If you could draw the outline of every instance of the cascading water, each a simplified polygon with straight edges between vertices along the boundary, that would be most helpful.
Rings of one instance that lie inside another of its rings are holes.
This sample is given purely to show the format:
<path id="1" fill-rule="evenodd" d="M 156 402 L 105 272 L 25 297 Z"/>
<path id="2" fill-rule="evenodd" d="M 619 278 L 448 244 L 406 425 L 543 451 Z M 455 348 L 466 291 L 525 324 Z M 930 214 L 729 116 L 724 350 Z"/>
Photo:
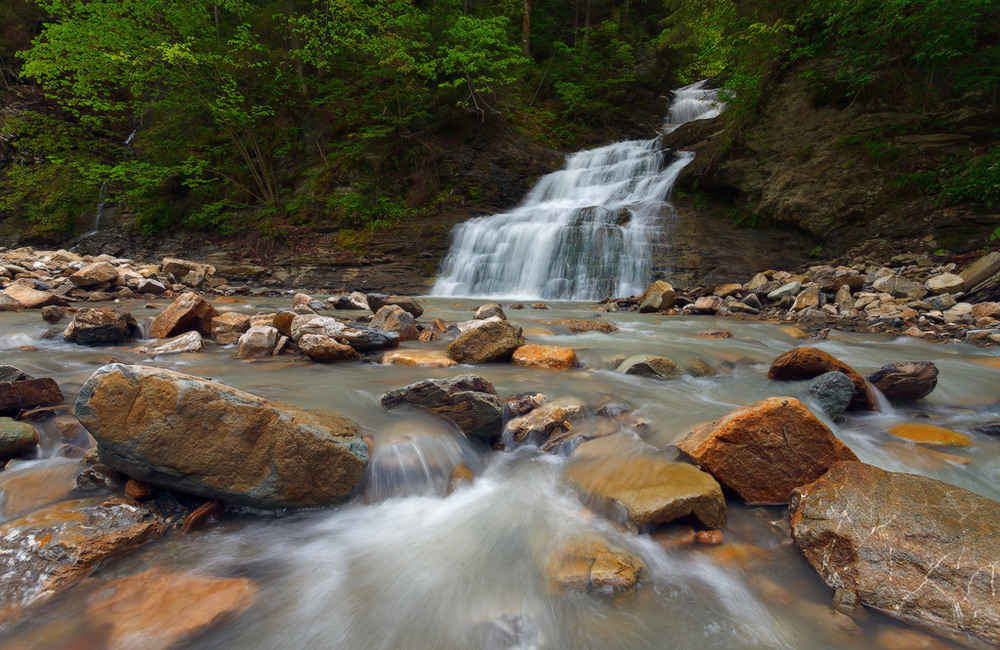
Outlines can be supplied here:
<path id="1" fill-rule="evenodd" d="M 563 169 L 541 178 L 515 210 L 465 222 L 455 229 L 453 243 L 431 295 L 534 299 L 596 299 L 606 295 L 628 295 L 640 291 L 650 279 L 653 249 L 664 239 L 663 222 L 673 213 L 667 201 L 676 177 L 694 155 L 687 153 L 664 154 L 658 137 L 643 141 L 625 141 L 570 155 Z M 670 125 L 719 114 L 715 91 L 703 88 L 704 81 L 675 91 L 668 118 Z"/>

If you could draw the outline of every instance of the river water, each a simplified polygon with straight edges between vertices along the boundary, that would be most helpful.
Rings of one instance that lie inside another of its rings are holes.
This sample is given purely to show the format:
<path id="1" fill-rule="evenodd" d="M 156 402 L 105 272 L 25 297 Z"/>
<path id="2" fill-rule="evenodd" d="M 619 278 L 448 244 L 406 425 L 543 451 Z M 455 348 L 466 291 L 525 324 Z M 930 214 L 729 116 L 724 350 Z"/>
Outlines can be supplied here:
<path id="1" fill-rule="evenodd" d="M 33 614 L 33 631 L 68 630 L 68 638 L 87 637 L 83 603 L 106 580 L 164 564 L 219 576 L 247 576 L 260 585 L 260 594 L 249 612 L 191 643 L 194 648 L 664 648 L 875 648 L 906 626 L 872 611 L 857 617 L 857 629 L 843 629 L 829 612 L 832 595 L 790 542 L 785 508 L 746 507 L 731 499 L 723 545 L 667 548 L 649 534 L 634 535 L 591 513 L 561 478 L 568 459 L 527 445 L 496 453 L 476 446 L 428 415 L 384 412 L 378 399 L 383 392 L 422 379 L 476 372 L 491 381 L 501 395 L 540 391 L 550 398 L 575 395 L 594 408 L 609 400 L 625 401 L 645 427 L 624 427 L 622 432 L 672 454 L 671 446 L 694 426 L 772 395 L 794 395 L 809 403 L 804 382 L 770 382 L 765 375 L 771 359 L 802 342 L 775 325 L 704 317 L 668 317 L 631 313 L 600 315 L 622 327 L 620 333 L 572 335 L 551 321 L 596 316 L 584 303 L 552 302 L 549 310 L 507 311 L 524 329 L 529 342 L 574 347 L 585 366 L 565 373 L 495 364 L 435 370 L 362 362 L 319 364 L 290 357 L 254 362 L 235 360 L 233 347 L 210 346 L 202 352 L 146 359 L 123 347 L 90 349 L 41 338 L 48 327 L 35 312 L 0 313 L 0 348 L 4 361 L 34 376 L 54 376 L 68 399 L 58 418 L 37 424 L 43 436 L 41 459 L 0 473 L 0 487 L 6 490 L 4 519 L 67 495 L 79 465 L 73 458 L 89 443 L 70 415 L 78 388 L 99 366 L 111 361 L 140 362 L 207 377 L 274 400 L 319 411 L 337 411 L 355 420 L 376 442 L 366 494 L 344 506 L 281 514 L 232 513 L 216 526 L 188 535 L 172 534 L 99 570 L 96 577 Z M 1000 440 L 971 430 L 1000 420 L 997 392 L 1000 359 L 995 348 L 985 350 L 958 343 L 936 345 L 910 339 L 833 332 L 816 345 L 865 373 L 894 361 L 931 360 L 941 369 L 937 390 L 915 406 L 826 422 L 864 461 L 888 469 L 925 474 L 1000 500 Z M 633 594 L 554 592 L 545 576 L 545 557 L 560 541 L 582 533 L 596 534 L 642 558 L 649 573 Z M 697 357 L 717 371 L 717 376 L 663 381 L 612 373 L 614 358 L 639 352 L 667 355 L 683 365 Z M 928 421 L 969 433 L 973 447 L 943 449 L 969 463 L 955 462 L 886 433 L 892 424 Z M 465 320 L 481 301 L 430 298 L 423 319 Z M 465 461 L 478 476 L 446 498 L 441 488 L 453 464 Z M 291 298 L 218 305 L 220 309 L 259 311 L 290 307 Z M 418 458 L 422 471 L 399 472 L 395 457 Z M 697 334 L 721 327 L 734 333 L 733 339 L 702 339 Z M 405 342 L 402 347 L 444 349 L 445 342 Z M 156 311 L 126 304 L 140 320 Z"/>

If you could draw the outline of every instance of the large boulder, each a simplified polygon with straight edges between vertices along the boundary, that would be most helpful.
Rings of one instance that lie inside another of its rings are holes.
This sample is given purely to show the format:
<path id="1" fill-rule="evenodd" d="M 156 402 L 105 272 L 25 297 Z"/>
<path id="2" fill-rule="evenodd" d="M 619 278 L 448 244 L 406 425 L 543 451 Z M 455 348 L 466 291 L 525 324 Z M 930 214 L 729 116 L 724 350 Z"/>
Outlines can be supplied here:
<path id="1" fill-rule="evenodd" d="M 174 258 L 167 257 L 162 260 L 161 267 L 162 272 L 172 274 L 178 282 L 194 288 L 202 288 L 207 285 L 216 271 L 215 266 Z"/>
<path id="2" fill-rule="evenodd" d="M 901 402 L 914 401 L 924 397 L 934 390 L 937 383 L 938 369 L 933 362 L 904 362 L 887 364 L 865 378 L 880 391 L 892 402 Z"/>
<path id="3" fill-rule="evenodd" d="M 63 401 L 63 395 L 56 381 L 51 378 L 32 378 L 13 366 L 0 366 L 0 414 L 15 412 L 40 406 L 49 406 L 59 404 Z"/>
<path id="4" fill-rule="evenodd" d="M 69 279 L 74 285 L 82 287 L 90 287 L 116 281 L 120 278 L 118 269 L 108 262 L 95 262 L 83 267 L 69 276 Z"/>
<path id="5" fill-rule="evenodd" d="M 369 453 L 355 423 L 341 416 L 325 416 L 266 400 L 227 386 L 176 372 L 151 367 L 109 364 L 96 371 L 82 387 L 75 407 L 78 419 L 97 441 L 101 462 L 137 480 L 214 499 L 265 509 L 324 505 L 344 501 L 355 494 Z"/>
<path id="6" fill-rule="evenodd" d="M 372 328 L 397 333 L 400 341 L 416 339 L 419 334 L 414 318 L 411 314 L 398 305 L 384 305 L 375 314 L 370 324 Z"/>
<path id="7" fill-rule="evenodd" d="M 655 312 L 668 309 L 674 306 L 676 299 L 676 292 L 673 286 L 669 283 L 659 279 L 649 286 L 646 290 L 638 299 L 638 310 L 642 313 L 646 313 Z"/>
<path id="8" fill-rule="evenodd" d="M 874 411 L 878 410 L 876 396 L 863 377 L 855 370 L 826 352 L 814 347 L 797 347 L 779 356 L 773 360 L 768 372 L 768 377 L 773 380 L 798 380 L 811 379 L 827 372 L 836 371 L 844 373 L 855 385 L 854 396 L 849 407 L 853 409 Z"/>
<path id="9" fill-rule="evenodd" d="M 448 345 L 447 352 L 449 357 L 461 364 L 483 363 L 510 360 L 515 350 L 524 345 L 521 326 L 512 322 L 498 319 L 494 321 L 484 321 L 482 325 L 462 334 Z"/>
<path id="10" fill-rule="evenodd" d="M 569 484 L 582 493 L 584 501 L 599 511 L 612 514 L 624 512 L 631 523 L 642 528 L 679 519 L 692 520 L 704 528 L 717 529 L 725 525 L 727 517 L 725 501 L 720 484 L 708 474 L 690 465 L 652 456 L 622 454 L 604 458 L 586 456 L 571 463 L 564 475 Z"/>
<path id="11" fill-rule="evenodd" d="M 381 401 L 383 408 L 390 409 L 409 406 L 426 410 L 449 420 L 468 436 L 489 439 L 500 435 L 502 419 L 501 403 L 492 384 L 480 376 L 469 374 L 441 380 L 425 380 L 382 394 Z"/>
<path id="12" fill-rule="evenodd" d="M 210 331 L 211 335 L 219 345 L 228 345 L 237 343 L 241 335 L 249 329 L 250 325 L 250 315 L 239 312 L 224 312 L 212 318 L 210 325 Z"/>
<path id="13" fill-rule="evenodd" d="M 384 294 L 373 293 L 367 295 L 366 299 L 369 308 L 373 313 L 377 313 L 383 306 L 390 305 L 395 305 L 400 307 L 409 313 L 415 318 L 419 318 L 423 313 L 423 308 L 417 300 L 411 297 L 401 296 L 388 296 Z"/>
<path id="14" fill-rule="evenodd" d="M 799 401 L 791 397 L 772 397 L 747 407 L 736 409 L 719 419 L 694 429 L 675 445 L 742 500 L 751 505 L 769 505 L 786 503 L 793 489 L 817 479 L 835 462 L 843 460 L 857 460 L 857 456 Z"/>
<path id="15" fill-rule="evenodd" d="M 154 318 L 149 328 L 149 337 L 154 338 L 169 338 L 190 331 L 198 331 L 207 336 L 211 335 L 211 320 L 219 315 L 213 306 L 193 292 L 187 292 L 178 297 L 175 301 Z"/>
<path id="16" fill-rule="evenodd" d="M 855 592 L 860 602 L 907 621 L 916 621 L 973 636 L 991 645 L 1000 645 L 1000 596 L 996 584 L 1000 514 L 1000 503 L 950 484 L 922 476 L 892 472 L 857 462 L 836 462 L 822 478 L 793 492 L 789 506 L 792 536 L 802 553 L 830 587 Z"/>
<path id="17" fill-rule="evenodd" d="M 249 359 L 266 358 L 272 356 L 279 338 L 279 331 L 273 327 L 265 325 L 254 325 L 242 334 L 238 340 L 237 359 Z"/>
<path id="18" fill-rule="evenodd" d="M 123 309 L 111 307 L 105 307 L 100 309 L 90 308 L 79 309 L 62 334 L 65 341 L 87 346 L 119 345 L 139 336 L 140 332 L 138 325 L 132 314 Z"/>

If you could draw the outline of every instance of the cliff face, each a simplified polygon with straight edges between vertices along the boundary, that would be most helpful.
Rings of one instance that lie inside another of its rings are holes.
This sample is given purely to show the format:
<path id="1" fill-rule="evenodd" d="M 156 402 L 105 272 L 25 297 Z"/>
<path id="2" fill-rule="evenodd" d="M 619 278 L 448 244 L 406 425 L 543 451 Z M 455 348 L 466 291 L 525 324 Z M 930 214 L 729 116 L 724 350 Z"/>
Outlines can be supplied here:
<path id="1" fill-rule="evenodd" d="M 804 231 L 821 242 L 824 256 L 845 252 L 874 239 L 893 245 L 962 252 L 987 245 L 992 231 L 1000 225 L 998 209 L 974 204 L 946 207 L 920 190 L 920 179 L 951 161 L 977 155 L 997 140 L 1000 123 L 1000 107 L 988 97 L 969 97 L 949 105 L 915 109 L 882 101 L 855 102 L 840 106 L 829 103 L 793 68 L 777 86 L 762 111 L 762 119 L 741 142 L 723 149 L 720 142 L 723 116 L 709 123 L 695 123 L 668 136 L 665 145 L 699 151 L 699 156 L 682 177 L 680 187 L 705 193 L 709 199 L 729 203 L 733 213 L 749 220 L 762 218 Z"/>

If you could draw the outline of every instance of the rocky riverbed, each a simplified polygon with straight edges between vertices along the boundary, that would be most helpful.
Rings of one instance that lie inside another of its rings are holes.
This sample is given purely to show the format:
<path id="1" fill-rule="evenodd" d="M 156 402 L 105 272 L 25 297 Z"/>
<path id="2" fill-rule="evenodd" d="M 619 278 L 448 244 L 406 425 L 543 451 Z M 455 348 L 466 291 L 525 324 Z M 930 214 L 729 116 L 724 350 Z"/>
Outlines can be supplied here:
<path id="1" fill-rule="evenodd" d="M 699 641 L 734 647 L 973 647 L 1000 644 L 1000 599 L 994 586 L 1000 469 L 997 305 L 992 301 L 1000 255 L 987 255 L 961 268 L 914 257 L 864 264 L 762 272 L 747 282 L 685 289 L 656 281 L 644 294 L 590 305 L 486 303 L 364 293 L 279 290 L 229 282 L 212 265 L 171 258 L 152 263 L 23 249 L 0 254 L 0 340 L 9 364 L 0 368 L 2 446 L 0 562 L 4 567 L 0 628 L 8 644 L 87 644 L 152 647 L 334 643 L 354 647 L 656 647 L 668 633 L 685 647 Z"/>

